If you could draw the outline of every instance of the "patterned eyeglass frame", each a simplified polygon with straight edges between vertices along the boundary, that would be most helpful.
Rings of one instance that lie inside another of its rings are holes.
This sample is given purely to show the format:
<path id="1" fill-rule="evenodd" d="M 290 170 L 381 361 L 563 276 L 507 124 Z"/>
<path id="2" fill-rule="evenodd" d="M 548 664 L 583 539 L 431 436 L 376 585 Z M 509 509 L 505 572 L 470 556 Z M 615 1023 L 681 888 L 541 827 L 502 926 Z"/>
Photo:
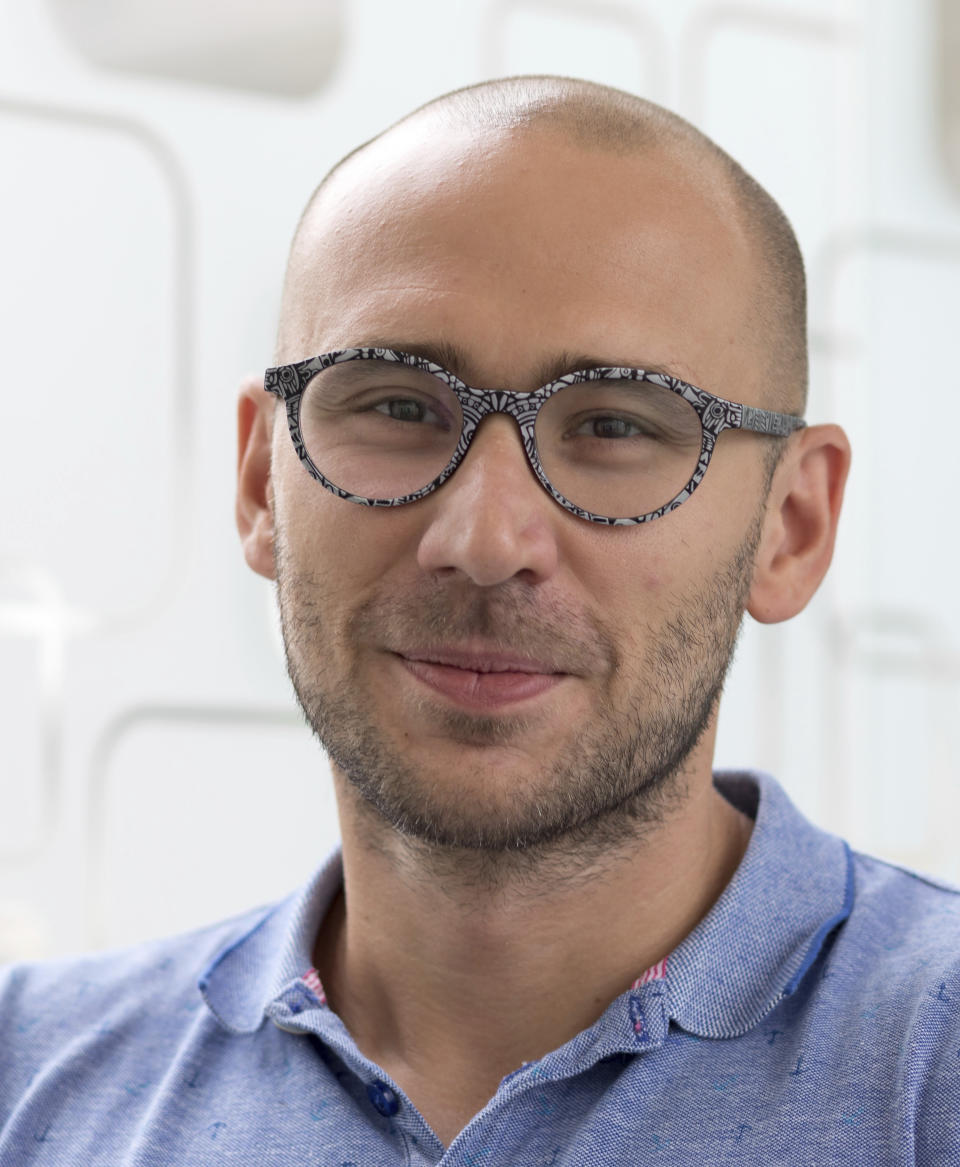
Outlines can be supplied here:
<path id="1" fill-rule="evenodd" d="M 808 424 L 800 417 L 751 407 L 724 399 L 671 376 L 633 368 L 605 367 L 571 372 L 535 390 L 527 392 L 473 388 L 446 369 L 426 359 L 392 349 L 366 347 L 339 350 L 266 370 L 264 389 L 286 403 L 288 427 L 298 457 L 312 477 L 341 499 L 368 506 L 391 507 L 411 503 L 433 492 L 453 475 L 465 456 L 481 421 L 490 414 L 503 413 L 517 420 L 528 462 L 542 486 L 560 506 L 584 520 L 609 525 L 634 525 L 652 521 L 683 504 L 704 478 L 718 436 L 726 429 L 740 429 L 784 438 Z M 540 464 L 533 428 L 540 408 L 551 396 L 570 385 L 598 380 L 624 379 L 647 382 L 670 389 L 690 403 L 700 418 L 702 436 L 701 451 L 694 474 L 680 492 L 662 507 L 645 515 L 615 518 L 591 513 L 571 502 L 551 485 Z M 391 499 L 373 499 L 349 493 L 326 478 L 311 460 L 303 441 L 299 417 L 300 400 L 307 385 L 318 372 L 332 365 L 360 359 L 393 361 L 433 374 L 452 389 L 459 400 L 463 415 L 461 435 L 450 462 L 436 478 L 414 493 Z"/>

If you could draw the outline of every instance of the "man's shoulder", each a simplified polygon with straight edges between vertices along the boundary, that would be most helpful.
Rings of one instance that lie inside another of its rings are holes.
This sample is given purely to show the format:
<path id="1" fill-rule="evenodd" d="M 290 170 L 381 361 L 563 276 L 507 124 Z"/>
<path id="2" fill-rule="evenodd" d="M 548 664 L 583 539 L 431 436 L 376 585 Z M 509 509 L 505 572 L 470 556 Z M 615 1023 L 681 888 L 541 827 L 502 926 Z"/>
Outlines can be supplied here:
<path id="1" fill-rule="evenodd" d="M 270 914 L 272 907 L 261 907 L 188 932 L 88 954 L 12 964 L 0 967 L 0 1070 L 9 1075 L 22 1053 L 34 1066 L 43 1061 L 43 1051 L 62 1049 L 65 1042 L 116 1037 L 147 1036 L 153 1027 L 175 1037 L 177 1017 L 185 1027 L 204 1004 L 197 985 L 202 972 L 216 956 L 255 930 Z"/>
<path id="2" fill-rule="evenodd" d="M 266 905 L 175 935 L 141 941 L 127 946 L 47 959 L 0 965 L 0 995 L 5 1002 L 24 996 L 37 995 L 47 1000 L 51 994 L 62 999 L 65 993 L 76 998 L 92 991 L 111 999 L 138 987 L 164 997 L 181 989 L 183 976 L 193 975 L 192 988 L 196 989 L 200 969 L 233 941 L 249 934 L 273 909 L 275 905 Z M 83 985 L 85 992 L 77 992 Z"/>
<path id="3" fill-rule="evenodd" d="M 843 976 L 844 971 L 860 984 L 862 993 L 926 1004 L 960 992 L 960 887 L 947 881 L 865 853 L 852 852 L 853 905 L 829 964 L 831 972 Z"/>
<path id="4" fill-rule="evenodd" d="M 941 941 L 947 950 L 957 954 L 960 935 L 960 886 L 949 881 L 863 852 L 851 851 L 854 889 L 854 914 L 865 928 L 872 928 L 889 943 L 899 935 L 909 934 L 915 940 L 923 939 L 935 946 Z"/>

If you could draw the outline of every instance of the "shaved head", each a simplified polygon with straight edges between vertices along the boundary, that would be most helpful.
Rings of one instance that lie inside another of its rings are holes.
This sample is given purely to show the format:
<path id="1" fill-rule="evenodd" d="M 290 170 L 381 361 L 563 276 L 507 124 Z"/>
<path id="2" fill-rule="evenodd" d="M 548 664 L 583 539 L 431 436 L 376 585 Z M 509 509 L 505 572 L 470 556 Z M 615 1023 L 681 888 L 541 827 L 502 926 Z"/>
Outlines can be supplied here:
<path id="1" fill-rule="evenodd" d="M 589 154 L 653 154 L 697 175 L 708 195 L 725 203 L 754 252 L 755 341 L 764 347 L 767 382 L 765 393 L 767 408 L 802 415 L 806 406 L 808 375 L 805 274 L 802 257 L 791 225 L 776 201 L 728 154 L 686 120 L 653 102 L 618 89 L 579 79 L 549 76 L 523 76 L 485 82 L 456 90 L 422 105 L 338 161 L 317 187 L 303 212 L 291 249 L 291 270 L 294 266 L 302 227 L 322 213 L 323 194 L 350 170 L 351 163 L 406 131 L 465 133 L 485 138 L 553 130 Z M 290 359 L 314 354 L 292 351 L 283 323 L 291 317 L 290 298 L 295 289 L 287 278 L 277 348 Z M 417 134 L 410 134 L 407 149 L 416 152 Z M 770 453 L 778 454 L 783 446 L 773 442 Z"/>

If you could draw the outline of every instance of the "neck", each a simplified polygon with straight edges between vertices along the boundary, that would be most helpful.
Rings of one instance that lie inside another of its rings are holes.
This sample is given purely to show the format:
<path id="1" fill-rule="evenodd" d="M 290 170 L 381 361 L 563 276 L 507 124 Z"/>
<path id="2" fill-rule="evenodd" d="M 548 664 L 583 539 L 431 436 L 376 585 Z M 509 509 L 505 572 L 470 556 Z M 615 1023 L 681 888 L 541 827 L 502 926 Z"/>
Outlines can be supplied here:
<path id="1" fill-rule="evenodd" d="M 665 957 L 709 911 L 742 859 L 753 824 L 714 789 L 708 772 L 668 820 L 602 858 L 564 855 L 559 845 L 536 865 L 515 863 L 482 881 L 474 856 L 458 870 L 454 855 L 443 855 L 441 878 L 436 858 L 384 826 L 373 828 L 338 776 L 343 841 L 344 887 L 318 934 L 315 961 L 332 1008 L 340 1015 L 362 1052 L 399 1080 L 426 1082 L 450 1075 L 473 1081 L 481 1106 L 507 1072 L 556 1048 L 596 1021 L 606 1007 L 649 967 Z"/>

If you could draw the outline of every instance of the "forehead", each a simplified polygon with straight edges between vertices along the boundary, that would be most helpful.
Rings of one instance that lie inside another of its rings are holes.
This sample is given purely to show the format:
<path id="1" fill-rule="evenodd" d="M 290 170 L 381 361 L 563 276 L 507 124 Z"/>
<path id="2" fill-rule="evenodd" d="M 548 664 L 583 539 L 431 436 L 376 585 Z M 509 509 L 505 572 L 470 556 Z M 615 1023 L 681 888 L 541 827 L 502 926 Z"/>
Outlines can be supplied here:
<path id="1" fill-rule="evenodd" d="M 577 350 L 617 364 L 659 363 L 707 389 L 740 377 L 751 320 L 754 264 L 731 199 L 700 165 L 661 150 L 626 154 L 583 148 L 553 131 L 478 134 L 452 130 L 430 133 L 415 128 L 399 132 L 352 159 L 336 176 L 306 219 L 291 260 L 285 296 L 281 359 L 291 360 L 376 339 L 456 345 L 476 367 L 464 371 L 506 386 L 558 350 Z"/>

